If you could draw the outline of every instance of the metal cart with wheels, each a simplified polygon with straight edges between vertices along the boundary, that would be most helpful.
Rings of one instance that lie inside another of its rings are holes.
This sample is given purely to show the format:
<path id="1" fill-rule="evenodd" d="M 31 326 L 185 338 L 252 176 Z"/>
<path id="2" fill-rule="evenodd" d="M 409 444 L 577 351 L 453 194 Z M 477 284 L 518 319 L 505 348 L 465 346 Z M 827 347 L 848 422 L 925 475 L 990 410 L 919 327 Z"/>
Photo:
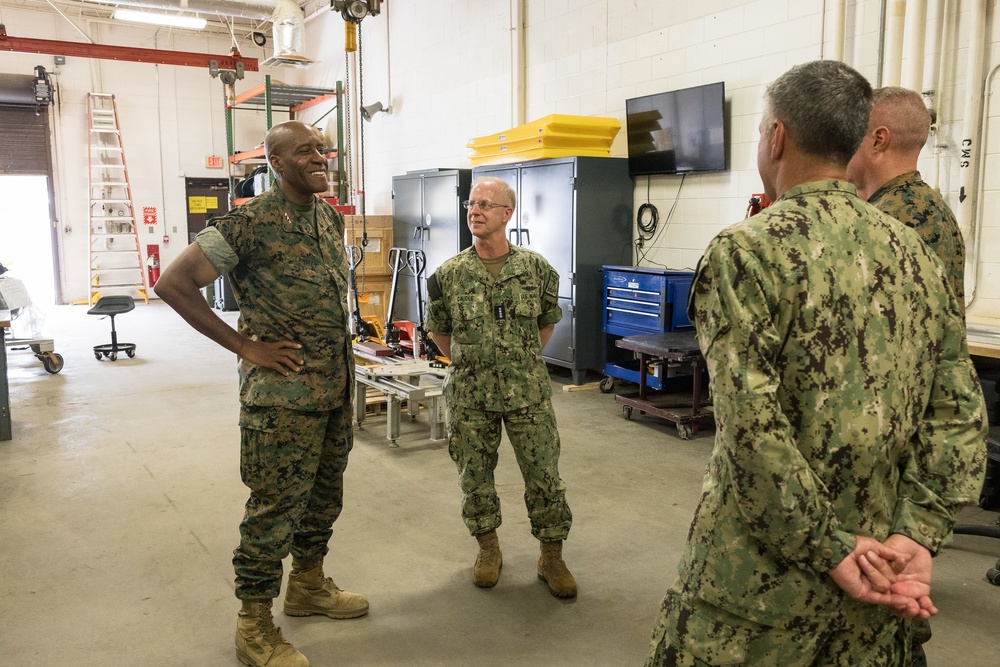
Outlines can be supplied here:
<path id="1" fill-rule="evenodd" d="M 54 351 L 54 344 L 52 339 L 39 338 L 14 338 L 9 336 L 11 323 L 6 316 L 9 310 L 11 315 L 11 320 L 17 317 L 19 312 L 30 305 L 31 301 L 22 281 L 7 274 L 0 279 L 0 309 L 3 321 L 0 325 L 0 332 L 3 336 L 5 347 L 14 350 L 30 349 L 35 356 L 41 361 L 46 371 L 52 374 L 58 373 L 63 367 L 63 357 Z M 0 270 L 0 276 L 5 272 Z"/>
<path id="2" fill-rule="evenodd" d="M 51 374 L 59 373 L 62 369 L 64 365 L 64 360 L 61 354 L 54 351 L 54 343 L 53 339 L 34 338 L 30 339 L 5 338 L 5 344 L 8 349 L 15 350 L 19 350 L 30 349 L 37 359 L 42 362 L 44 369 Z"/>
<path id="3" fill-rule="evenodd" d="M 623 418 L 630 419 L 634 411 L 654 415 L 675 423 L 679 437 L 687 440 L 698 434 L 701 426 L 714 423 L 714 414 L 711 407 L 704 400 L 702 383 L 705 370 L 705 361 L 699 349 L 695 334 L 691 332 L 672 333 L 665 332 L 654 334 L 645 334 L 625 337 L 616 341 L 616 346 L 636 353 L 639 357 L 639 388 L 637 394 L 616 393 L 615 402 L 622 405 Z M 650 358 L 690 365 L 692 370 L 692 390 L 690 398 L 682 398 L 678 404 L 676 396 L 649 393 L 648 368 Z"/>

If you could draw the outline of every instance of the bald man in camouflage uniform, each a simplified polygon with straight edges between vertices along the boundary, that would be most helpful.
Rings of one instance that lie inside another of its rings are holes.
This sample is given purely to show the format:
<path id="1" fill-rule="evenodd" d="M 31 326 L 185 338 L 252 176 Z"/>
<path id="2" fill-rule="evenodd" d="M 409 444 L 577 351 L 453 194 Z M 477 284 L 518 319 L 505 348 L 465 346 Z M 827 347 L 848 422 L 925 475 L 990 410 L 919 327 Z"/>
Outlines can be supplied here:
<path id="1" fill-rule="evenodd" d="M 312 194 L 326 189 L 326 158 L 322 136 L 311 126 L 292 121 L 275 126 L 267 135 L 264 148 L 277 181 L 271 189 L 212 222 L 163 273 L 154 290 L 200 332 L 237 354 L 240 385 L 241 475 L 250 492 L 233 561 L 236 573 L 236 595 L 242 602 L 236 633 L 237 656 L 243 664 L 264 667 L 301 667 L 309 664 L 272 623 L 271 604 L 280 591 L 283 558 L 292 553 L 292 568 L 284 602 L 284 613 L 295 616 L 318 614 L 334 618 L 351 618 L 367 614 L 369 604 L 363 596 L 340 590 L 322 571 L 333 524 L 343 507 L 343 475 L 353 443 L 352 416 L 353 361 L 347 324 L 347 269 L 344 242 L 344 220 L 340 213 Z M 227 273 L 241 312 L 236 332 L 210 309 L 198 289 Z"/>
<path id="2" fill-rule="evenodd" d="M 667 592 L 652 637 L 647 665 L 878 666 L 907 665 L 912 618 L 925 618 L 937 611 L 930 598 L 931 558 L 952 528 L 958 507 L 975 501 L 983 480 L 986 424 L 983 397 L 967 351 L 960 303 L 945 285 L 943 267 L 917 234 L 858 198 L 843 174 L 866 129 L 872 87 L 856 71 L 837 61 L 819 61 L 794 67 L 767 88 L 758 152 L 758 167 L 771 207 L 721 233 L 710 244 L 696 271 L 688 309 L 710 372 L 717 424 L 716 440 L 675 584 Z"/>
<path id="3" fill-rule="evenodd" d="M 525 483 L 524 495 L 533 534 L 542 544 L 537 573 L 557 598 L 575 597 L 578 588 L 562 557 L 562 545 L 570 529 L 573 517 L 565 498 L 565 486 L 558 473 L 560 442 L 551 401 L 551 385 L 541 351 L 562 315 L 558 302 L 558 274 L 540 254 L 508 243 L 504 230 L 516 207 L 516 196 L 508 184 L 497 178 L 480 178 L 471 190 L 467 220 L 475 245 L 443 263 L 428 280 L 429 302 L 427 328 L 442 351 L 451 358 L 451 373 L 444 388 L 448 408 L 449 452 L 458 467 L 463 494 L 462 517 L 480 546 L 472 577 L 478 587 L 492 587 L 497 583 L 503 560 L 496 531 L 501 523 L 501 510 L 494 480 L 503 425 L 506 429 Z"/>
<path id="4" fill-rule="evenodd" d="M 965 252 L 964 241 L 955 216 L 939 192 L 923 181 L 917 169 L 917 160 L 930 132 L 931 116 L 918 92 L 899 87 L 886 87 L 875 90 L 867 133 L 847 168 L 847 177 L 857 187 L 859 195 L 877 208 L 916 230 L 923 240 L 939 257 L 944 264 L 947 278 L 964 311 L 965 304 L 964 287 Z"/>

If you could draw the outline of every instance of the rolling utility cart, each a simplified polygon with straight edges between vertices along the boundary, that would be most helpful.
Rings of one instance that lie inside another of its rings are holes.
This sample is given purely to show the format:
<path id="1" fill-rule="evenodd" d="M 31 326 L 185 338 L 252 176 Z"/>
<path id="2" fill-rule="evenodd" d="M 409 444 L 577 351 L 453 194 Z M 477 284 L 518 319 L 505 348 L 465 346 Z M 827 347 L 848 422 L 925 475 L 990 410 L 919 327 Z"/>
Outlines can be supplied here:
<path id="1" fill-rule="evenodd" d="M 31 353 L 42 363 L 44 368 L 48 373 L 53 374 L 59 373 L 64 368 L 64 360 L 61 354 L 54 351 L 54 343 L 53 339 L 36 338 L 27 338 L 23 339 L 11 338 L 5 338 L 5 344 L 7 348 L 17 350 L 30 349 Z"/>
<path id="2" fill-rule="evenodd" d="M 3 337 L 5 347 L 16 350 L 29 349 L 42 364 L 47 372 L 54 375 L 62 370 L 64 363 L 63 357 L 54 351 L 54 343 L 52 339 L 38 338 L 14 338 L 8 336 L 10 321 L 4 321 L 0 326 L 0 333 Z M 30 305 L 31 301 L 21 280 L 8 276 L 0 277 L 0 311 L 11 311 L 11 316 L 16 311 Z"/>
<path id="3" fill-rule="evenodd" d="M 630 336 L 616 340 L 615 345 L 620 348 L 634 352 L 638 355 L 640 368 L 638 393 L 620 393 L 615 396 L 616 403 L 621 404 L 624 418 L 630 419 L 634 410 L 654 415 L 675 423 L 679 437 L 686 440 L 697 434 L 704 423 L 715 423 L 712 408 L 703 401 L 703 380 L 705 373 L 705 360 L 701 354 L 695 334 L 691 331 L 676 333 L 665 332 Z M 647 369 L 651 360 L 667 361 L 681 365 L 690 366 L 692 387 L 690 400 L 679 394 L 649 394 L 647 384 L 648 374 Z"/>

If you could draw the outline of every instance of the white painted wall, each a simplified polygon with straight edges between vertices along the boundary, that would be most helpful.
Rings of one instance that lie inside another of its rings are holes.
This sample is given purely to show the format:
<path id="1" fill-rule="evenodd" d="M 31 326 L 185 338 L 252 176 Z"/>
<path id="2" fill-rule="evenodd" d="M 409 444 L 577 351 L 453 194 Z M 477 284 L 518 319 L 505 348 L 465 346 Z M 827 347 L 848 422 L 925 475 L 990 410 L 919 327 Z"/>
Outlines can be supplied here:
<path id="1" fill-rule="evenodd" d="M 187 245 L 184 177 L 221 178 L 226 170 L 205 168 L 208 155 L 227 155 L 223 87 L 206 69 L 68 57 L 65 65 L 55 67 L 52 55 L 1 52 L 0 71 L 31 75 L 36 65 L 44 65 L 56 89 L 56 103 L 51 109 L 55 150 L 55 187 L 63 297 L 67 303 L 88 299 L 89 227 L 88 152 L 88 92 L 102 92 L 115 94 L 134 205 L 139 216 L 145 206 L 157 208 L 158 223 L 153 227 L 140 225 L 140 244 L 159 243 L 162 263 L 170 262 Z M 228 56 L 231 41 L 128 25 L 76 20 L 76 25 L 98 44 L 212 54 Z M 82 34 L 55 13 L 4 7 L 4 20 L 8 34 L 14 37 L 83 42 Z M 263 120 L 251 118 L 237 123 L 238 145 L 251 147 L 262 141 Z M 261 76 L 249 73 L 244 87 L 263 81 Z M 260 57 L 252 44 L 242 50 L 247 57 Z M 171 240 L 163 244 L 164 234 Z"/>
<path id="2" fill-rule="evenodd" d="M 721 80 L 726 82 L 729 129 L 729 171 L 719 174 L 653 177 L 636 179 L 635 207 L 649 199 L 660 211 L 660 228 L 643 264 L 693 268 L 711 236 L 743 217 L 749 196 L 762 190 L 754 162 L 763 87 L 791 66 L 833 53 L 832 0 L 529 0 L 525 2 L 525 120 L 560 113 L 615 117 L 624 124 L 624 99 Z M 469 167 L 465 143 L 472 137 L 499 132 L 515 125 L 512 29 L 513 0 L 436 0 L 432 3 L 386 0 L 379 16 L 365 18 L 361 26 L 365 93 L 351 100 L 352 126 L 358 128 L 357 106 L 377 100 L 392 108 L 364 125 L 366 212 L 373 215 L 391 213 L 391 176 L 415 169 Z M 166 231 L 173 239 L 161 258 L 167 264 L 184 245 L 183 177 L 213 177 L 221 173 L 204 168 L 204 156 L 226 151 L 221 84 L 199 69 L 72 59 L 59 72 L 59 206 L 61 222 L 74 230 L 61 236 L 65 293 L 71 300 L 86 296 L 85 93 L 102 88 L 118 96 L 137 207 L 157 206 Z M 925 73 L 935 71 L 934 35 L 941 20 L 946 41 L 939 148 L 926 147 L 920 165 L 926 181 L 941 188 L 953 207 L 957 205 L 970 27 L 970 9 L 976 0 L 951 0 L 949 17 L 938 17 L 940 2 L 929 1 Z M 980 179 L 985 195 L 974 223 L 982 226 L 979 265 L 967 271 L 968 293 L 977 295 L 968 319 L 1000 329 L 1000 226 L 995 212 L 1000 199 L 1000 103 L 991 102 L 986 122 L 986 169 Z M 274 79 L 328 88 L 344 78 L 343 21 L 327 11 L 307 22 L 305 52 L 319 63 L 307 70 L 269 70 Z M 847 0 L 844 52 L 846 60 L 877 84 L 879 0 Z M 100 43 L 226 54 L 229 40 L 93 25 L 86 30 Z M 4 18 L 11 35 L 79 41 L 79 35 L 60 18 L 6 6 Z M 1000 63 L 1000 23 L 995 0 L 988 0 L 986 71 Z M 36 63 L 51 69 L 51 57 L 2 53 L 0 72 L 30 73 Z M 238 114 L 239 147 L 259 143 L 264 120 Z M 625 156 L 624 127 L 612 146 L 612 156 Z M 261 75 L 250 75 L 236 86 L 239 93 L 261 81 Z M 266 57 L 257 47 L 240 43 L 245 56 Z M 328 109 L 322 106 L 299 115 L 311 121 Z M 966 238 L 971 258 L 977 234 L 972 229 Z M 355 188 L 361 187 L 355 158 Z"/>
<path id="3" fill-rule="evenodd" d="M 743 218 L 750 195 L 762 191 L 755 160 L 761 99 L 765 85 L 793 65 L 833 53 L 834 3 L 817 0 L 699 0 L 530 0 L 526 4 L 526 120 L 559 113 L 615 117 L 624 125 L 612 148 L 612 156 L 625 156 L 624 103 L 626 98 L 725 80 L 729 129 L 729 172 L 718 174 L 672 176 L 637 177 L 635 208 L 649 199 L 660 212 L 660 227 L 641 264 L 692 269 L 709 240 L 723 228 Z M 365 126 L 367 213 L 391 213 L 391 176 L 413 169 L 469 167 L 467 141 L 472 137 L 500 132 L 514 125 L 511 103 L 516 83 L 511 67 L 514 56 L 510 25 L 514 0 L 439 0 L 430 11 L 425 3 L 388 1 L 380 16 L 363 19 L 365 101 L 386 100 L 390 86 L 392 114 L 381 114 Z M 952 206 L 957 208 L 970 12 L 974 0 L 952 0 L 950 15 L 943 19 L 946 44 L 938 150 L 929 141 L 919 165 L 926 180 L 941 189 Z M 994 213 L 1000 200 L 1000 103 L 993 103 L 987 127 L 989 157 L 980 181 L 984 188 L 983 212 L 974 222 L 984 225 L 978 265 L 967 270 L 967 293 L 976 295 L 968 320 L 1000 329 L 1000 291 L 990 288 L 1000 276 L 1000 223 Z M 844 59 L 878 84 L 879 0 L 847 0 Z M 930 79 L 940 58 L 933 43 L 941 2 L 928 2 L 925 73 Z M 1000 33 L 995 0 L 988 1 L 987 70 L 1000 62 Z M 343 28 L 339 17 L 330 15 L 309 23 L 310 37 L 322 30 L 336 43 Z M 967 232 L 968 255 L 972 258 L 975 230 Z"/>

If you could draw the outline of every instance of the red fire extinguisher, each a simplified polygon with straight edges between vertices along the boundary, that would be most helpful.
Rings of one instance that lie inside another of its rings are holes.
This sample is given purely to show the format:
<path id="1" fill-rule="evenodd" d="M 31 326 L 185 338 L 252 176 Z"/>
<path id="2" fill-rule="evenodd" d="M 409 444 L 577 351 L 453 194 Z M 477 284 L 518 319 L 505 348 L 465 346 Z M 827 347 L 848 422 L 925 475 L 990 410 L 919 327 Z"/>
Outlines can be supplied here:
<path id="1" fill-rule="evenodd" d="M 159 246 L 155 244 L 147 245 L 147 260 L 146 260 L 148 276 L 148 286 L 153 287 L 157 281 L 160 274 L 159 251 Z"/>
<path id="2" fill-rule="evenodd" d="M 746 211 L 745 218 L 748 218 L 758 213 L 772 204 L 765 194 L 761 193 L 751 195 L 748 206 Z"/>

